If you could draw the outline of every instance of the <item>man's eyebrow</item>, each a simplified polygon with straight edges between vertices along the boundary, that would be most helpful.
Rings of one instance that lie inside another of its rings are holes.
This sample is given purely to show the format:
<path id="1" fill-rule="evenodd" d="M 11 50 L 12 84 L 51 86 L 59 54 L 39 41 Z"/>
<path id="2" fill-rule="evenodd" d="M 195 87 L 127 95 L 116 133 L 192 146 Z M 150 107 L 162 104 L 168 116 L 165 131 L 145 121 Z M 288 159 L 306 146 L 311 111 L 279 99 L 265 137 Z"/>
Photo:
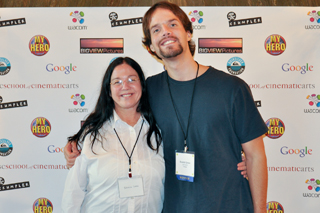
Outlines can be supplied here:
<path id="1" fill-rule="evenodd" d="M 166 23 L 170 23 L 174 21 L 178 21 L 178 19 L 176 18 L 172 18 L 174 19 L 171 19 L 167 21 L 166 22 Z M 158 24 L 154 24 L 156 25 L 151 26 L 150 29 L 151 30 L 156 27 L 160 25 Z"/>

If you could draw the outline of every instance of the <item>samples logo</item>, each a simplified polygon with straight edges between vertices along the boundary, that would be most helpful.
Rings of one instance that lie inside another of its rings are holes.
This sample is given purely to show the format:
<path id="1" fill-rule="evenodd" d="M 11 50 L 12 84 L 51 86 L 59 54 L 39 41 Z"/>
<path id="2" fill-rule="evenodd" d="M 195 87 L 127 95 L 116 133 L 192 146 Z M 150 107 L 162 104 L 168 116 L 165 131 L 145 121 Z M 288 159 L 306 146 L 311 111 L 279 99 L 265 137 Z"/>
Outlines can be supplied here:
<path id="1" fill-rule="evenodd" d="M 40 35 L 35 35 L 37 36 L 32 37 L 29 43 L 29 48 L 32 54 L 36 55 L 37 56 L 41 56 L 46 55 L 50 48 L 50 44 L 48 39 L 44 36 Z"/>
<path id="2" fill-rule="evenodd" d="M 38 117 L 34 119 L 31 124 L 31 130 L 33 134 L 34 135 L 41 138 L 46 137 L 51 131 L 51 125 L 49 121 L 46 118 L 42 117 Z"/>
<path id="3" fill-rule="evenodd" d="M 20 189 L 30 187 L 30 185 L 29 181 L 15 183 L 7 184 L 3 184 L 5 183 L 5 179 L 1 177 L 0 178 L 0 191 L 4 191 L 16 189 Z"/>
<path id="4" fill-rule="evenodd" d="M 285 63 L 282 65 L 282 69 L 284 72 L 295 71 L 302 73 L 300 74 L 305 74 L 306 72 L 313 71 L 313 66 L 308 64 L 307 62 L 306 65 L 301 65 L 303 66 L 299 65 L 295 66 L 296 65 L 290 65 L 289 63 Z"/>
<path id="5" fill-rule="evenodd" d="M 312 155 L 312 149 L 309 149 L 306 147 L 302 149 L 297 149 L 289 148 L 286 146 L 282 146 L 280 150 L 281 154 L 286 155 L 297 155 L 302 158 L 306 156 L 307 155 Z"/>
<path id="6" fill-rule="evenodd" d="M 238 75 L 242 73 L 245 69 L 245 63 L 241 58 L 237 57 L 232 57 L 234 58 L 229 59 L 227 63 L 227 70 L 233 75 Z"/>
<path id="7" fill-rule="evenodd" d="M 141 24 L 142 22 L 143 17 L 131 18 L 129 19 L 117 20 L 118 18 L 118 14 L 116 12 L 112 12 L 109 14 L 109 18 L 111 22 L 111 27 L 125 26 L 130 25 L 137 24 Z"/>
<path id="8" fill-rule="evenodd" d="M 265 45 L 264 43 L 265 49 L 270 55 L 274 55 L 275 56 L 280 55 L 285 51 L 286 47 L 286 43 L 285 39 L 282 36 L 275 34 L 268 36 L 266 40 L 265 41 Z"/>
<path id="9" fill-rule="evenodd" d="M 8 74 L 11 69 L 11 65 L 8 59 L 1 57 L 0 58 L 0 76 Z"/>
<path id="10" fill-rule="evenodd" d="M 1 96 L 0 97 L 0 110 L 3 109 L 14 108 L 28 106 L 27 100 L 16 101 L 12 102 L 2 103 L 3 100 Z"/>
<path id="11" fill-rule="evenodd" d="M 81 38 L 80 41 L 80 53 L 82 54 L 101 53 L 123 53 L 124 45 L 124 39 L 122 38 Z"/>
<path id="12" fill-rule="evenodd" d="M 72 63 L 69 64 L 71 65 L 63 66 L 56 66 L 51 63 L 49 63 L 48 65 L 47 63 L 46 70 L 49 72 L 58 72 L 60 71 L 66 73 L 64 74 L 69 74 L 71 72 L 75 72 L 77 68 L 77 66 L 72 65 Z"/>
<path id="13" fill-rule="evenodd" d="M 86 106 L 85 105 L 85 95 L 81 94 L 82 95 L 78 94 L 74 94 L 76 95 L 72 95 L 71 98 L 73 101 L 73 105 L 78 106 L 78 104 L 81 108 L 77 108 L 73 108 L 69 109 L 69 112 L 73 112 L 77 113 L 88 112 L 88 109 L 87 108 L 82 108 L 82 107 Z"/>
<path id="14" fill-rule="evenodd" d="M 196 25 L 197 23 L 200 24 L 204 21 L 203 16 L 204 15 L 203 11 L 202 11 L 195 10 L 191 11 L 187 14 L 191 17 L 190 21 L 192 22 L 193 29 L 196 30 L 206 29 L 206 26 L 204 25 Z"/>
<path id="15" fill-rule="evenodd" d="M 229 21 L 229 27 L 238 26 L 249 25 L 254 24 L 258 24 L 262 23 L 262 18 L 260 17 L 251 18 L 243 19 L 236 20 L 236 13 L 232 12 L 230 12 L 227 14 L 227 18 Z"/>
<path id="16" fill-rule="evenodd" d="M 318 178 L 317 180 L 313 178 L 309 179 L 308 178 L 305 182 L 307 185 L 308 183 L 308 189 L 311 190 L 316 190 L 314 191 L 319 192 L 320 190 L 320 181 Z"/>
<path id="17" fill-rule="evenodd" d="M 0 27 L 11 26 L 26 24 L 26 22 L 25 18 L 20 18 L 16 19 L 6 20 L 0 21 Z"/>
<path id="18" fill-rule="evenodd" d="M 242 43 L 242 38 L 199 38 L 198 41 L 198 53 L 241 53 L 243 52 Z"/>
<path id="19" fill-rule="evenodd" d="M 278 118 L 270 118 L 265 122 L 268 128 L 268 132 L 266 133 L 266 137 L 267 136 L 272 139 L 276 139 L 279 138 L 284 134 L 285 128 L 284 122 Z"/>
<path id="20" fill-rule="evenodd" d="M 11 154 L 13 149 L 12 143 L 7 139 L 3 139 L 5 138 L 1 139 L 0 140 L 0 156 L 7 156 Z"/>
<path id="21" fill-rule="evenodd" d="M 76 24 L 78 23 L 81 25 L 68 26 L 68 30 L 87 30 L 87 26 L 83 26 L 84 20 L 84 12 L 82 11 L 73 11 L 75 12 L 71 12 L 70 15 L 72 18 L 72 22 Z"/>
<path id="22" fill-rule="evenodd" d="M 39 212 L 48 213 L 52 213 L 53 211 L 53 207 L 52 203 L 49 199 L 45 198 L 38 198 L 33 204 L 33 209 L 34 213 L 41 213 Z"/>
<path id="23" fill-rule="evenodd" d="M 284 213 L 284 209 L 282 205 L 279 202 L 275 201 L 272 201 L 268 202 L 266 206 L 267 210 L 267 213 Z"/>

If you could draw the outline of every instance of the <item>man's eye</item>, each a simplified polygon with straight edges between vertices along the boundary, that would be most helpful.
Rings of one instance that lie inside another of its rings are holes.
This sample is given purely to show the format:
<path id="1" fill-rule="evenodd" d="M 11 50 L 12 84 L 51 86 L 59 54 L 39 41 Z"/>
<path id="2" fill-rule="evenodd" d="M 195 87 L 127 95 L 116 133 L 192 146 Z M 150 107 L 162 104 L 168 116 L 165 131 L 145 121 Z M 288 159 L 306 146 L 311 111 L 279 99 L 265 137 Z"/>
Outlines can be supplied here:
<path id="1" fill-rule="evenodd" d="M 152 32 L 155 33 L 159 32 L 159 29 L 156 29 Z"/>

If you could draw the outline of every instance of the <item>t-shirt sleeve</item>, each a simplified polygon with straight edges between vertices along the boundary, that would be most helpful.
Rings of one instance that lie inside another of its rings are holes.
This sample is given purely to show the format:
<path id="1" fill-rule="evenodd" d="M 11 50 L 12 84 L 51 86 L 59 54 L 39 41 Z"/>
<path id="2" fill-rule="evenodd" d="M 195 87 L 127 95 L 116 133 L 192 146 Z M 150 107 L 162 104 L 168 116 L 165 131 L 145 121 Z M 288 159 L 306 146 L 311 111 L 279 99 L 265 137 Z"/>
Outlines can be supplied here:
<path id="1" fill-rule="evenodd" d="M 251 92 L 249 86 L 245 82 L 241 81 L 242 82 L 238 88 L 235 93 L 233 105 L 232 104 L 233 123 L 237 137 L 238 137 L 241 143 L 244 143 L 252 140 L 266 133 L 268 129 L 259 112 L 256 106 Z"/>

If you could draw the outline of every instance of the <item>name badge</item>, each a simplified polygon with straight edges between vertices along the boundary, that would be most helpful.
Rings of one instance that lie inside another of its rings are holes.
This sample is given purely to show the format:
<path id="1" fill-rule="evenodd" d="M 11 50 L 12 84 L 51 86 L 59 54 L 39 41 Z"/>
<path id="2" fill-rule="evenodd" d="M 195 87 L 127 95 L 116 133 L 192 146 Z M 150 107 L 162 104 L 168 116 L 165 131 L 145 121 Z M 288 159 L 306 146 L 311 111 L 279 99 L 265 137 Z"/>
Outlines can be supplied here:
<path id="1" fill-rule="evenodd" d="M 144 195 L 143 184 L 142 176 L 140 175 L 138 176 L 134 176 L 131 178 L 126 177 L 122 178 L 118 178 L 118 185 L 120 194 L 120 198 L 133 197 L 138 196 L 142 196 Z"/>
<path id="2" fill-rule="evenodd" d="M 176 149 L 176 173 L 177 179 L 183 181 L 194 182 L 194 178 L 195 156 L 194 152 L 190 152 L 178 151 Z"/>

